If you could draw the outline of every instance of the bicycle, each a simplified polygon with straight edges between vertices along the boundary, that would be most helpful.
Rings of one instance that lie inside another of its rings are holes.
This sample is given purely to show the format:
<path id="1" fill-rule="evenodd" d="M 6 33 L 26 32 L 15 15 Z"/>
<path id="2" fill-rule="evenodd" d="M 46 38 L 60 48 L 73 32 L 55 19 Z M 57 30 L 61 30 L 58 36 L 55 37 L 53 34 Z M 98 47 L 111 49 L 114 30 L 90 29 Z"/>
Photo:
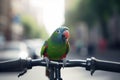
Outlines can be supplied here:
<path id="1" fill-rule="evenodd" d="M 119 62 L 107 61 L 97 59 L 93 57 L 92 58 L 88 58 L 85 60 L 67 60 L 66 65 L 63 67 L 82 67 L 91 72 L 91 74 L 92 76 L 95 71 L 96 70 L 100 70 L 114 72 L 120 73 L 120 64 Z M 0 72 L 9 71 L 19 70 L 24 71 L 17 76 L 19 77 L 23 75 L 27 72 L 28 69 L 32 69 L 32 67 L 39 66 L 41 66 L 46 67 L 46 63 L 45 60 L 41 59 L 32 59 L 34 60 L 28 59 L 16 59 L 18 60 L 14 60 L 8 61 L 0 62 Z M 52 80 L 64 80 L 61 77 L 61 69 L 63 66 L 63 65 L 62 61 L 50 61 L 49 65 L 50 71 L 49 79 Z"/>

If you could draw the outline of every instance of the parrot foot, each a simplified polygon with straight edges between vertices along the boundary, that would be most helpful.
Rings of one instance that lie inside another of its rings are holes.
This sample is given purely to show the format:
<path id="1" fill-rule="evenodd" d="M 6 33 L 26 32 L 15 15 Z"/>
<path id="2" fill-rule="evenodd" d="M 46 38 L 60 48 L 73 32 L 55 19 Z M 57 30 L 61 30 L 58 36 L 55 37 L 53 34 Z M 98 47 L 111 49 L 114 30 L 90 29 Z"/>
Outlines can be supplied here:
<path id="1" fill-rule="evenodd" d="M 47 69 L 49 66 L 49 64 L 50 60 L 46 57 L 44 57 L 44 59 L 46 63 Z"/>
<path id="2" fill-rule="evenodd" d="M 67 61 L 66 58 L 63 58 L 63 70 L 65 66 Z"/>

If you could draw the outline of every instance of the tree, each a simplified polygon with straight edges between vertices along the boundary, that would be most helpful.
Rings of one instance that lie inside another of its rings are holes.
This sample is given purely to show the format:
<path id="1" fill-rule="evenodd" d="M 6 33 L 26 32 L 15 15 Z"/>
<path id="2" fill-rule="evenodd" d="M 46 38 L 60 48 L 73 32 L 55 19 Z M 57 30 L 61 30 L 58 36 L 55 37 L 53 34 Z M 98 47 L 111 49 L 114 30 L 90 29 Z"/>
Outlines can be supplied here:
<path id="1" fill-rule="evenodd" d="M 48 35 L 44 27 L 44 26 L 41 25 L 40 27 L 37 22 L 34 18 L 35 17 L 30 16 L 32 15 L 25 14 L 21 16 L 21 20 L 23 20 L 21 22 L 24 28 L 24 38 L 43 38 L 44 39 L 48 37 Z"/>
<path id="2" fill-rule="evenodd" d="M 91 27 L 97 22 L 99 22 L 101 27 L 101 30 L 103 34 L 103 37 L 107 39 L 109 38 L 107 24 L 108 21 L 114 12 L 114 8 L 115 9 L 120 13 L 120 0 L 81 0 L 77 6 L 76 4 L 76 7 L 74 11 L 75 12 L 66 12 L 66 23 L 64 24 L 68 25 L 72 25 L 72 26 L 76 23 L 82 21 L 86 22 L 88 24 L 89 28 L 93 28 Z"/>

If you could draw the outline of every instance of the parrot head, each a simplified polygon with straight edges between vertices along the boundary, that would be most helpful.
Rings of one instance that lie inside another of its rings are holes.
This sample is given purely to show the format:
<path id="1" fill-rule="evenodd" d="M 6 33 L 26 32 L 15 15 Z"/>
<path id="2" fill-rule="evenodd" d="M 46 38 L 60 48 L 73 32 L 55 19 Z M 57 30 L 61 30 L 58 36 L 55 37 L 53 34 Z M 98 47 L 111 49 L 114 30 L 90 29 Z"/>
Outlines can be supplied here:
<path id="1" fill-rule="evenodd" d="M 60 42 L 64 42 L 69 39 L 70 35 L 69 30 L 69 28 L 64 26 L 63 28 L 63 26 L 58 28 L 53 32 L 53 35 L 52 33 L 51 37 L 53 40 L 54 41 Z"/>

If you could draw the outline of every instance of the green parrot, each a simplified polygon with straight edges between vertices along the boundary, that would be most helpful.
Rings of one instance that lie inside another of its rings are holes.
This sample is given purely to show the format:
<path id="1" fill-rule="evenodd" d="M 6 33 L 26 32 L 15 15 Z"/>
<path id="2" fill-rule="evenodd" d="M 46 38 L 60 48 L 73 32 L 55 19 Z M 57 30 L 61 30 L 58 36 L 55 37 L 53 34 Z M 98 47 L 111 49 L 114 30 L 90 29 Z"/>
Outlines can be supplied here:
<path id="1" fill-rule="evenodd" d="M 41 56 L 44 56 L 44 58 L 47 64 L 47 67 L 49 65 L 49 61 L 52 60 L 63 60 L 63 67 L 65 65 L 66 61 L 66 57 L 68 53 L 70 48 L 68 40 L 70 36 L 69 32 L 69 28 L 64 26 L 57 28 L 50 37 L 50 38 L 47 39 L 49 40 L 46 40 L 41 49 Z"/>

